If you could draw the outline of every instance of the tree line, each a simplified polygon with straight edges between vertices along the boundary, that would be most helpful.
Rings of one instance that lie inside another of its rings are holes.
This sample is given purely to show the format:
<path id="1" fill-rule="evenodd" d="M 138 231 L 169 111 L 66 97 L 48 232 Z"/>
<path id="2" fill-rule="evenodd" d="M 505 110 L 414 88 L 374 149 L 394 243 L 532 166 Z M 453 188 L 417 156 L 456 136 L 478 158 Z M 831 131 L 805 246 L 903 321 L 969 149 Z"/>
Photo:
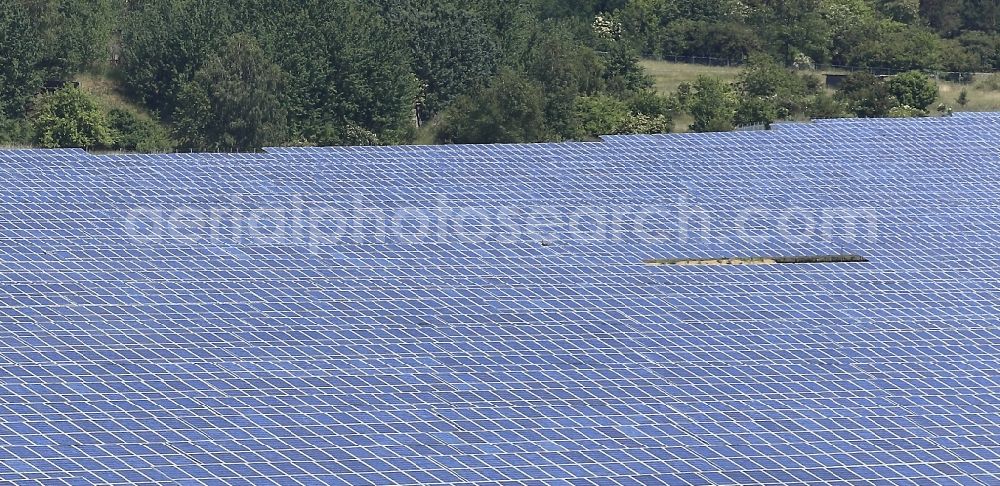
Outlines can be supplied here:
<path id="1" fill-rule="evenodd" d="M 831 64 L 862 67 L 884 68 L 899 71 L 923 69 L 956 72 L 983 72 L 1000 70 L 1000 3 L 995 0 L 631 0 L 611 14 L 643 56 L 706 56 L 740 60 L 755 52 L 765 52 L 789 65 Z"/>
<path id="2" fill-rule="evenodd" d="M 669 131 L 680 113 L 694 117 L 693 130 L 724 130 L 736 125 L 803 116 L 921 114 L 928 109 L 881 80 L 855 76 L 837 96 L 826 95 L 817 79 L 787 69 L 819 62 L 960 70 L 994 68 L 1000 61 L 995 2 L 886 0 L 441 0 L 0 0 L 0 142 L 146 151 L 247 151 L 270 145 L 524 142 L 586 139 L 608 133 L 655 133 Z M 638 59 L 679 54 L 748 58 L 751 62 L 735 85 L 705 78 L 668 96 L 656 93 Z M 112 80 L 137 109 L 103 105 L 87 93 L 63 83 L 87 71 Z"/>

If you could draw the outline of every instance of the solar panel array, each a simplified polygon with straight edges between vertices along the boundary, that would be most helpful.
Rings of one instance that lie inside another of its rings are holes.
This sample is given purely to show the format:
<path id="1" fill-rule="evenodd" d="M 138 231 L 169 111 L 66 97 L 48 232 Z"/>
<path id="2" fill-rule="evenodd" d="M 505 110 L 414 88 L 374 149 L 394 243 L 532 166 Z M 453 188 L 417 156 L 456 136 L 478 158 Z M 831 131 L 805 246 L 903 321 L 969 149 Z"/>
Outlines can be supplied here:
<path id="1" fill-rule="evenodd" d="M 958 115 L 948 118 L 901 120 L 839 120 L 779 126 L 767 132 L 606 137 L 601 143 L 353 148 L 273 148 L 262 154 L 91 155 L 79 150 L 0 150 L 0 480 L 26 484 L 830 484 L 997 484 L 1000 473 L 1000 115 Z M 643 259 L 816 255 L 861 254 L 871 263 L 806 265 L 647 266 Z"/>

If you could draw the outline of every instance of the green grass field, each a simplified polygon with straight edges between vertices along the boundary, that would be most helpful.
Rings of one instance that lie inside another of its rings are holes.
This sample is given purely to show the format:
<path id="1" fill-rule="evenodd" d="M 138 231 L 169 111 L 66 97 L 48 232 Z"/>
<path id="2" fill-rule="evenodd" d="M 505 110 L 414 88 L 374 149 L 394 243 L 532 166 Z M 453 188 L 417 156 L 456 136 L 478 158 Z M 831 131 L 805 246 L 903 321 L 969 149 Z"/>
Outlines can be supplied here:
<path id="1" fill-rule="evenodd" d="M 673 93 L 681 83 L 694 83 L 701 74 L 719 78 L 730 82 L 735 81 L 742 68 L 737 67 L 718 67 L 693 64 L 674 63 L 665 61 L 643 60 L 641 64 L 654 81 L 656 89 L 660 92 L 666 94 Z"/>
<path id="2" fill-rule="evenodd" d="M 651 60 L 644 60 L 640 63 L 652 77 L 656 88 L 660 92 L 666 94 L 674 92 L 681 83 L 693 83 L 701 75 L 713 76 L 729 82 L 735 81 L 742 69 L 738 67 L 720 67 Z M 940 94 L 937 103 L 944 103 L 953 107 L 954 111 L 1000 111 L 1000 89 L 994 89 L 989 85 L 997 83 L 985 83 L 981 81 L 967 85 L 943 81 L 939 82 Z M 692 121 L 686 114 L 675 119 L 675 130 L 684 132 Z M 962 108 L 956 101 L 963 88 L 967 90 L 968 103 Z M 825 71 L 813 71 L 814 74 L 821 75 Z M 937 106 L 931 106 L 932 113 Z"/>

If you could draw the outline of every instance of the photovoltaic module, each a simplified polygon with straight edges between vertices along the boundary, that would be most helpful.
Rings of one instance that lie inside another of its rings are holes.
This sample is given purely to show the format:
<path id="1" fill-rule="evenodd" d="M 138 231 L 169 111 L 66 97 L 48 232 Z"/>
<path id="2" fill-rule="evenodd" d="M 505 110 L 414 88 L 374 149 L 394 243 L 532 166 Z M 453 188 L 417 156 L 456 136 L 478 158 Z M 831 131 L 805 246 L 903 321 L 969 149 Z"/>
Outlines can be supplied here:
<path id="1" fill-rule="evenodd" d="M 819 121 L 754 132 L 606 137 L 600 142 L 523 145 L 277 148 L 258 154 L 94 155 L 78 150 L 0 150 L 0 480 L 21 484 L 508 484 L 513 485 L 1000 484 L 1000 114 L 958 114 L 945 118 Z M 786 264 L 831 255 L 857 256 L 852 260 Z"/>

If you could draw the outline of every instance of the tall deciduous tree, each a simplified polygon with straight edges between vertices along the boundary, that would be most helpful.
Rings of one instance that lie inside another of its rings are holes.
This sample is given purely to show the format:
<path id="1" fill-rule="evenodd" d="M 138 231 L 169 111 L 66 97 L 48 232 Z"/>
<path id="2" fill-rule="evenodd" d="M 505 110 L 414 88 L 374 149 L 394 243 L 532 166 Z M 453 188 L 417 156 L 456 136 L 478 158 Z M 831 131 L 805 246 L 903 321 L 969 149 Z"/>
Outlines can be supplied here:
<path id="1" fill-rule="evenodd" d="M 178 139 L 187 147 L 199 150 L 244 151 L 260 148 L 269 144 L 281 144 L 287 138 L 287 117 L 283 93 L 286 84 L 285 73 L 268 58 L 253 38 L 244 34 L 237 34 L 230 39 L 219 53 L 211 57 L 195 75 L 180 91 L 178 108 L 174 118 Z"/>
<path id="2" fill-rule="evenodd" d="M 124 0 L 20 0 L 21 5 L 37 22 L 39 39 L 42 45 L 42 60 L 39 66 L 44 72 L 44 76 L 50 79 L 67 79 L 76 73 L 96 63 L 108 61 L 113 32 L 123 6 Z"/>
<path id="3" fill-rule="evenodd" d="M 874 5 L 879 12 L 896 21 L 911 24 L 919 22 L 920 8 L 920 0 L 875 0 Z"/>
<path id="4" fill-rule="evenodd" d="M 533 42 L 533 46 L 527 64 L 527 73 L 541 84 L 544 90 L 545 106 L 545 116 L 549 127 L 555 134 L 568 138 L 573 136 L 574 131 L 572 125 L 575 99 L 579 96 L 593 94 L 603 89 L 605 69 L 604 63 L 594 50 L 580 44 L 567 24 L 550 21 L 540 28 Z"/>
<path id="5" fill-rule="evenodd" d="M 410 71 L 410 59 L 404 32 L 392 29 L 375 6 L 358 0 L 307 0 L 303 2 L 292 2 L 287 12 L 283 12 L 274 19 L 262 21 L 272 56 L 291 76 L 290 85 L 292 119 L 297 137 L 306 142 L 326 145 L 352 142 L 347 132 L 360 130 L 377 134 L 384 144 L 402 141 L 411 127 L 418 86 L 416 78 Z"/>
<path id="6" fill-rule="evenodd" d="M 422 119 L 430 118 L 458 96 L 471 92 L 486 85 L 498 69 L 501 62 L 499 40 L 495 38 L 486 19 L 474 9 L 469 9 L 466 3 L 453 0 L 436 0 L 397 6 L 392 12 L 392 27 L 408 31 L 408 42 L 412 58 L 412 70 L 422 83 L 422 101 L 419 114 Z"/>
<path id="7" fill-rule="evenodd" d="M 26 102 L 40 88 L 41 78 L 36 68 L 41 58 L 41 46 L 38 38 L 37 25 L 16 0 L 0 0 L 0 118 L 19 116 L 23 114 Z"/>
<path id="8" fill-rule="evenodd" d="M 954 34 L 960 30 L 962 25 L 961 8 L 963 2 L 954 0 L 922 0 L 920 3 L 920 12 L 929 25 L 940 33 L 948 35 Z"/>
<path id="9" fill-rule="evenodd" d="M 771 50 L 787 64 L 791 64 L 799 53 L 804 54 L 814 61 L 823 62 L 828 61 L 830 45 L 830 27 L 823 19 L 820 0 L 773 0 L 759 6 L 754 17 L 758 30 L 762 36 L 770 42 Z"/>
<path id="10" fill-rule="evenodd" d="M 232 20 L 232 7 L 229 2 L 218 0 L 144 0 L 133 5 L 122 22 L 122 69 L 125 87 L 132 96 L 168 118 L 176 109 L 176 99 L 181 86 L 190 79 L 203 62 L 223 40 L 235 32 Z"/>

